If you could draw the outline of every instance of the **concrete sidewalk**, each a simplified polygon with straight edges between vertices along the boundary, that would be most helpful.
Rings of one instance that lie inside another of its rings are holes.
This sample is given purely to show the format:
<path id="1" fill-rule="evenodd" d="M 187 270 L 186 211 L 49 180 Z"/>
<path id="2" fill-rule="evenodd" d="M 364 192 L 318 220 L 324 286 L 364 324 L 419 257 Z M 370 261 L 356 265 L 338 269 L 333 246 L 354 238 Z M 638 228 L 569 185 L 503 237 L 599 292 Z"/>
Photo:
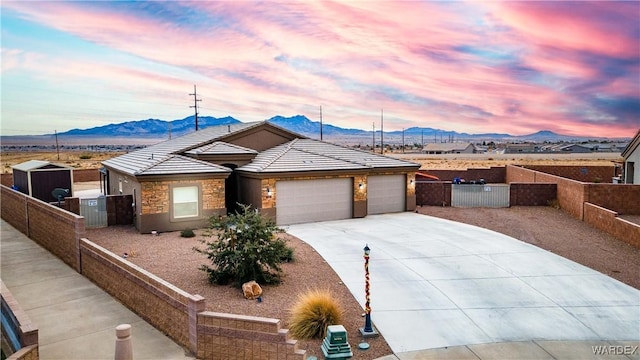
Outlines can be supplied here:
<path id="1" fill-rule="evenodd" d="M 456 358 L 527 358 L 550 358 L 555 351 L 561 359 L 584 358 L 594 345 L 619 345 L 637 346 L 640 341 L 640 291 L 591 269 L 534 246 L 492 231 L 437 218 L 411 213 L 373 215 L 360 219 L 293 225 L 286 230 L 313 246 L 329 263 L 360 303 L 364 304 L 363 246 L 367 243 L 371 249 L 370 263 L 372 320 L 399 359 Z M 636 350 L 633 358 L 638 358 L 640 352 Z M 491 357 L 491 353 L 503 355 Z"/>
<path id="2" fill-rule="evenodd" d="M 121 323 L 132 324 L 133 354 L 135 359 L 190 359 L 183 348 L 161 333 L 98 287 L 4 221 L 1 220 L 0 248 L 1 258 L 1 276 L 4 283 L 39 330 L 40 359 L 113 359 L 115 347 L 115 327 Z"/>

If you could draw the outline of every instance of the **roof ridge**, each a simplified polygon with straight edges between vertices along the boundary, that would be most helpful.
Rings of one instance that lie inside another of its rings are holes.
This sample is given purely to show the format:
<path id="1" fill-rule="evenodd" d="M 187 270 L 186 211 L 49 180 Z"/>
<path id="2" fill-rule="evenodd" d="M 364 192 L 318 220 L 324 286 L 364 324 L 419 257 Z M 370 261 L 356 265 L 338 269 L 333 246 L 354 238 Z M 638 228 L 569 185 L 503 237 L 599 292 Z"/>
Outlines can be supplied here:
<path id="1" fill-rule="evenodd" d="M 362 163 L 354 160 L 346 159 L 331 155 L 327 154 L 320 153 L 309 150 L 303 149 L 296 149 L 296 150 L 304 152 L 315 155 L 327 157 L 332 159 L 346 162 L 362 166 L 365 166 L 370 168 L 374 167 L 371 165 L 366 163 Z M 323 141 L 319 141 L 314 139 L 306 139 L 311 141 L 316 142 L 323 144 L 327 144 L 345 149 L 349 150 L 349 149 L 340 145 L 327 143 Z"/>
<path id="2" fill-rule="evenodd" d="M 271 159 L 262 167 L 263 169 L 268 167 L 274 163 L 283 156 L 290 150 L 291 150 L 293 144 L 297 142 L 299 139 L 297 138 L 283 145 L 286 145 L 278 154 Z"/>
<path id="3" fill-rule="evenodd" d="M 163 163 L 170 159 L 172 157 L 177 155 L 171 154 L 164 154 L 163 157 L 159 158 L 158 161 L 153 162 L 150 164 L 142 168 L 137 171 L 135 171 L 133 175 L 137 175 L 142 173 L 158 165 L 159 164 Z M 149 159 L 154 159 L 154 155 L 155 154 L 151 153 L 151 158 Z"/>

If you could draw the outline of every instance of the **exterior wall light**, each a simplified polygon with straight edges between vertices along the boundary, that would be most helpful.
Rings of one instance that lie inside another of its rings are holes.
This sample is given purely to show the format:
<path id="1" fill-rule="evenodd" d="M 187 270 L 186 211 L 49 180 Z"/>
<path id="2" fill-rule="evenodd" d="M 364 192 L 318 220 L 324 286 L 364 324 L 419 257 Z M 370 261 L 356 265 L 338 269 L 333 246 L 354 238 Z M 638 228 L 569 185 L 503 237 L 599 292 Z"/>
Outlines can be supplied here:
<path id="1" fill-rule="evenodd" d="M 272 192 L 270 188 L 268 187 L 267 186 L 266 193 L 268 198 L 271 198 L 272 196 Z"/>
<path id="2" fill-rule="evenodd" d="M 361 181 L 359 184 L 359 189 L 362 190 L 363 190 L 364 186 L 364 185 Z"/>

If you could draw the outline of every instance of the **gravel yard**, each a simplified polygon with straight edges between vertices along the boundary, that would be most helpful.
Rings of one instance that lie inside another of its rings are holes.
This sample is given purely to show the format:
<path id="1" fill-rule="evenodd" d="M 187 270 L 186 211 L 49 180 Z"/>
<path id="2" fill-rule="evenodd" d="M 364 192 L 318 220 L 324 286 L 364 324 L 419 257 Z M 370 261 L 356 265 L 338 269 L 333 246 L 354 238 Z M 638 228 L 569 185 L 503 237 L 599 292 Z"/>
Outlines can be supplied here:
<path id="1" fill-rule="evenodd" d="M 209 285 L 205 273 L 197 269 L 208 260 L 205 256 L 194 251 L 192 247 L 202 247 L 203 230 L 196 230 L 196 238 L 181 238 L 179 232 L 162 233 L 157 236 L 137 233 L 133 226 L 117 226 L 108 228 L 87 230 L 87 238 L 112 251 L 118 255 L 129 254 L 128 260 L 136 264 L 192 294 L 199 294 L 207 299 L 207 310 L 282 319 L 283 327 L 287 327 L 288 312 L 296 300 L 297 295 L 309 289 L 329 289 L 344 308 L 344 324 L 350 337 L 355 359 L 373 359 L 392 353 L 383 337 L 367 340 L 372 347 L 365 352 L 358 350 L 357 345 L 360 341 L 358 328 L 363 326 L 362 308 L 326 262 L 308 245 L 295 237 L 285 234 L 288 244 L 295 249 L 295 262 L 283 264 L 285 276 L 281 285 L 263 287 L 263 302 L 247 300 L 243 298 L 241 290 L 228 286 Z M 483 208 L 419 207 L 418 212 L 424 214 L 466 223 L 497 231 L 548 250 L 608 275 L 640 290 L 640 249 L 633 247 L 589 226 L 559 210 L 549 207 L 518 207 L 495 209 Z M 298 344 L 310 354 L 322 358 L 319 341 L 302 341 Z"/>

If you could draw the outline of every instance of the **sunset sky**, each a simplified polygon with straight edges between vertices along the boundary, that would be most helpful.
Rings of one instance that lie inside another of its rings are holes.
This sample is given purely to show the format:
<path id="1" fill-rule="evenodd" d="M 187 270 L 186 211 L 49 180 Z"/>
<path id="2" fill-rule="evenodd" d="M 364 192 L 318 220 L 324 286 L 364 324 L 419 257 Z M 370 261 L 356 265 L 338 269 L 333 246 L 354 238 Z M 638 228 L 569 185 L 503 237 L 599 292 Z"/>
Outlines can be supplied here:
<path id="1" fill-rule="evenodd" d="M 1 135 L 42 134 L 150 118 L 178 120 L 193 114 L 193 84 L 197 86 L 201 116 L 232 116 L 242 121 L 264 120 L 276 115 L 289 116 L 301 114 L 318 121 L 321 105 L 324 122 L 343 127 L 370 130 L 374 121 L 378 127 L 382 108 L 387 131 L 419 126 L 469 133 L 497 132 L 523 135 L 546 129 L 568 135 L 632 137 L 640 127 L 640 2 L 528 1 L 483 2 L 387 1 L 262 1 L 129 2 L 115 1 L 2 1 Z"/>

